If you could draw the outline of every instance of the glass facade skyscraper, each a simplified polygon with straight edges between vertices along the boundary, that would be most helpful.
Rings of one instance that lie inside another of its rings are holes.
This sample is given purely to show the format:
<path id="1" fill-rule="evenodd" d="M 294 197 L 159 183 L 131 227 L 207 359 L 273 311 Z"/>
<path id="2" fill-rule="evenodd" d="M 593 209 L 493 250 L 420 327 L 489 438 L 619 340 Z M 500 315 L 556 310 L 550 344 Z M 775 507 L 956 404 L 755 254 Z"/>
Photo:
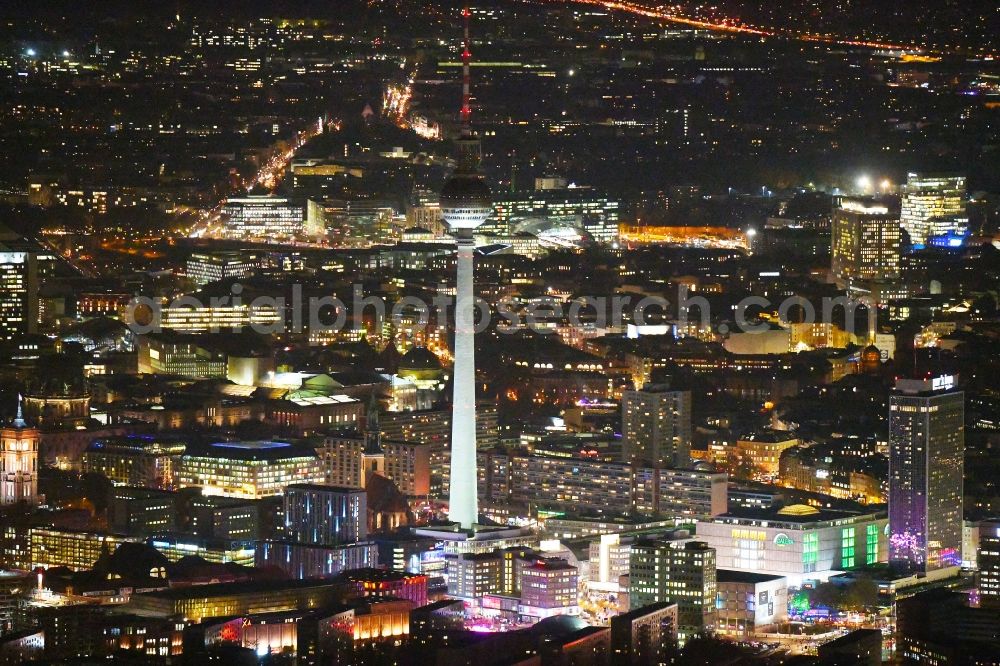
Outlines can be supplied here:
<path id="1" fill-rule="evenodd" d="M 955 378 L 950 375 L 924 380 L 898 380 L 890 401 L 890 478 L 889 501 L 890 563 L 906 571 L 925 572 L 961 564 L 963 504 L 964 447 L 964 393 L 955 389 Z"/>
<path id="2" fill-rule="evenodd" d="M 946 220 L 965 214 L 966 180 L 964 176 L 909 173 L 902 191 L 901 227 L 909 234 L 911 244 L 921 247 L 925 245 L 930 236 L 942 233 L 957 224 Z"/>
<path id="3" fill-rule="evenodd" d="M 898 217 L 884 205 L 874 201 L 861 199 L 843 200 L 842 206 L 834 212 L 832 223 L 832 269 L 836 277 L 845 280 L 857 279 L 864 280 L 892 280 L 899 277 L 900 265 L 900 225 Z"/>

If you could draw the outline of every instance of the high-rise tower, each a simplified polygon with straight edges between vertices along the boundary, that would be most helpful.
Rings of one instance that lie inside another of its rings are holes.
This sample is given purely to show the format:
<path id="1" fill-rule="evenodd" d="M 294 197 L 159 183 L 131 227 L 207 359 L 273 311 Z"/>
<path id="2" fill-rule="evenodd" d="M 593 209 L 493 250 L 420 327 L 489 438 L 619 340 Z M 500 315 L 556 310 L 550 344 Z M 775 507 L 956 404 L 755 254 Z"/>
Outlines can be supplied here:
<path id="1" fill-rule="evenodd" d="M 963 517 L 964 439 L 964 393 L 956 389 L 954 376 L 943 376 L 925 380 L 899 379 L 890 398 L 889 507 L 890 563 L 906 571 L 925 573 L 931 570 L 961 566 Z"/>
<path id="2" fill-rule="evenodd" d="M 473 256 L 474 247 L 473 233 L 488 217 L 492 210 L 490 191 L 480 170 L 480 144 L 471 129 L 470 58 L 469 20 L 471 13 L 467 5 L 463 11 L 464 30 L 463 53 L 463 96 L 461 112 L 461 131 L 457 168 L 442 189 L 440 200 L 442 215 L 457 240 L 457 264 L 452 435 L 451 444 L 449 517 L 463 528 L 471 529 L 478 519 L 476 451 Z"/>

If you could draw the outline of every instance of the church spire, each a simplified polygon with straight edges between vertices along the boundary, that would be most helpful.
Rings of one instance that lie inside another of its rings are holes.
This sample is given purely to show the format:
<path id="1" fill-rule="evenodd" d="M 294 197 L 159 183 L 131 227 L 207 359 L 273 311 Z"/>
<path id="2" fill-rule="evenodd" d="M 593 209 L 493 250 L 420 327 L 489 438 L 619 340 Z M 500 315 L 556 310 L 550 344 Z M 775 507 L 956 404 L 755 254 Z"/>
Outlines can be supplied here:
<path id="1" fill-rule="evenodd" d="M 27 426 L 26 422 L 23 417 L 23 397 L 19 392 L 18 397 L 16 417 L 13 423 L 14 427 L 20 429 L 26 428 Z"/>
<path id="2" fill-rule="evenodd" d="M 365 453 L 371 454 L 376 453 L 382 453 L 381 438 L 381 433 L 379 421 L 379 417 L 378 402 L 374 393 L 371 397 L 366 418 L 365 431 L 364 435 L 365 439 Z"/>

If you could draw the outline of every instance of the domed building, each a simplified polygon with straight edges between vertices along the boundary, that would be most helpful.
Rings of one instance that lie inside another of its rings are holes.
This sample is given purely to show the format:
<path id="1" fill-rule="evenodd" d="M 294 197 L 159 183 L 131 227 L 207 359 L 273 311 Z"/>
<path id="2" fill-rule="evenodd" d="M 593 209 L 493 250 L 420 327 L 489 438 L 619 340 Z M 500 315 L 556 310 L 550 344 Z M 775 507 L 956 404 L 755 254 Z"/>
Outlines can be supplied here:
<path id="1" fill-rule="evenodd" d="M 873 375 L 878 374 L 881 369 L 882 363 L 882 355 L 880 350 L 874 345 L 869 345 L 860 353 L 860 361 L 861 371 L 865 374 Z"/>
<path id="2" fill-rule="evenodd" d="M 414 347 L 400 358 L 396 375 L 401 380 L 414 386 L 416 395 L 414 409 L 429 409 L 438 401 L 445 386 L 446 380 L 445 372 L 440 361 L 436 355 L 425 347 Z"/>

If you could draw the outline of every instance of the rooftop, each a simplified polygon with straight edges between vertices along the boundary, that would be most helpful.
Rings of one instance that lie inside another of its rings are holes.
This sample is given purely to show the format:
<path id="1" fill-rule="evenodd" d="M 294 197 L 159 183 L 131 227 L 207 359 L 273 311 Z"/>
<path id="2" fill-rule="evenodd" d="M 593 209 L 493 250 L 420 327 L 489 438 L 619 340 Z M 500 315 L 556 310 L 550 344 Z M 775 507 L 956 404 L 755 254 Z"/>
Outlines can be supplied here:
<path id="1" fill-rule="evenodd" d="M 315 458 L 315 452 L 310 449 L 300 449 L 287 442 L 267 441 L 249 441 L 243 442 L 236 441 L 232 442 L 216 442 L 201 450 L 189 451 L 184 458 L 203 457 L 251 461 L 272 461 L 296 458 Z"/>
<path id="2" fill-rule="evenodd" d="M 841 511 L 816 507 L 802 504 L 793 504 L 782 507 L 756 508 L 731 508 L 727 513 L 711 518 L 708 522 L 731 522 L 735 520 L 748 520 L 770 522 L 777 524 L 806 524 L 842 520 L 865 519 L 877 519 L 881 513 L 874 508 L 863 512 Z"/>
<path id="3" fill-rule="evenodd" d="M 296 579 L 294 580 L 260 580 L 237 582 L 216 583 L 186 587 L 182 587 L 137 594 L 133 597 L 151 597 L 175 600 L 180 600 L 217 597 L 248 594 L 257 594 L 263 592 L 279 592 L 287 590 L 294 590 L 327 587 L 334 587 L 335 583 L 329 580 L 317 579 Z"/>
<path id="4" fill-rule="evenodd" d="M 353 494 L 364 493 L 365 489 L 359 488 L 347 487 L 316 483 L 296 483 L 294 484 L 289 484 L 286 489 L 302 490 L 320 492 L 343 493 L 349 493 Z"/>
<path id="5" fill-rule="evenodd" d="M 724 569 L 717 569 L 717 582 L 722 583 L 759 583 L 773 581 L 786 578 L 783 576 Z"/>

